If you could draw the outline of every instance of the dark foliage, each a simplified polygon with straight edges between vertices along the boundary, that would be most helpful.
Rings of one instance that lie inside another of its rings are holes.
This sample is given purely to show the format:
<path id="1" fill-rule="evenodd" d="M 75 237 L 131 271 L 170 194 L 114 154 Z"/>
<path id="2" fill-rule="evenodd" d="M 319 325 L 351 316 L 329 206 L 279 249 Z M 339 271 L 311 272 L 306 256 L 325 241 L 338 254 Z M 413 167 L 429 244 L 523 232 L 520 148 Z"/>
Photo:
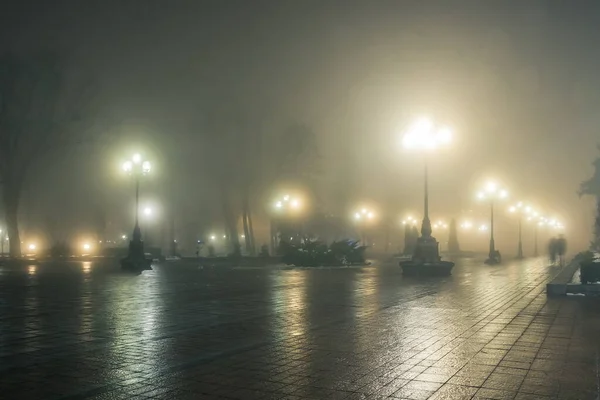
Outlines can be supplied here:
<path id="1" fill-rule="evenodd" d="M 228 257 L 232 259 L 241 259 L 242 255 L 241 250 L 241 245 L 238 243 L 234 243 L 233 246 L 232 252 L 228 254 Z"/>
<path id="2" fill-rule="evenodd" d="M 259 255 L 261 257 L 269 257 L 269 249 L 268 245 L 264 244 L 261 247 Z"/>
<path id="3" fill-rule="evenodd" d="M 52 257 L 68 257 L 72 255 L 73 255 L 72 249 L 69 245 L 69 244 L 63 241 L 64 242 L 59 242 L 55 244 L 51 247 L 49 251 L 49 255 Z"/>
<path id="4" fill-rule="evenodd" d="M 357 241 L 347 240 L 332 243 L 329 247 L 327 245 L 316 240 L 305 239 L 303 244 L 298 245 L 294 245 L 284 241 L 281 242 L 280 247 L 283 262 L 288 265 L 315 267 L 321 266 L 365 265 L 365 260 L 364 253 L 367 246 L 361 246 Z"/>
<path id="5" fill-rule="evenodd" d="M 208 247 L 207 245 L 208 257 L 215 257 L 215 250 L 214 246 L 210 245 Z"/>

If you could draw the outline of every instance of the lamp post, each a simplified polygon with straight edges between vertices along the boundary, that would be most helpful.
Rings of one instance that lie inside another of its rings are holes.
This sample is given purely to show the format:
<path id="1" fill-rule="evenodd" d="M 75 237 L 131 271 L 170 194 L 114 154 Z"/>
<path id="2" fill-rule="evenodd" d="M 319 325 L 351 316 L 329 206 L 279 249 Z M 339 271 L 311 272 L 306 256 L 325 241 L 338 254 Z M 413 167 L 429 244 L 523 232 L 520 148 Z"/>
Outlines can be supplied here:
<path id="1" fill-rule="evenodd" d="M 123 170 L 133 177 L 135 185 L 135 221 L 132 238 L 129 244 L 127 257 L 121 261 L 122 268 L 128 270 L 139 271 L 147 269 L 151 269 L 150 266 L 151 261 L 145 258 L 141 231 L 139 225 L 139 191 L 141 178 L 150 172 L 151 166 L 149 161 L 143 161 L 140 154 L 134 154 L 131 160 L 126 161 L 123 165 Z"/>
<path id="2" fill-rule="evenodd" d="M 434 229 L 437 231 L 444 230 L 444 231 L 448 229 L 448 224 L 440 220 L 436 222 L 435 222 L 432 227 Z M 442 245 L 440 241 L 440 250 L 442 250 Z"/>
<path id="3" fill-rule="evenodd" d="M 361 225 L 361 240 L 363 245 L 367 246 L 366 228 L 366 224 L 371 221 L 375 218 L 375 214 L 372 210 L 365 208 L 361 208 L 360 210 L 354 213 L 354 220 Z"/>
<path id="4" fill-rule="evenodd" d="M 493 182 L 488 182 L 486 185 L 484 190 L 478 192 L 477 197 L 481 200 L 489 200 L 490 208 L 490 230 L 489 253 L 486 263 L 491 264 L 495 264 L 501 262 L 499 252 L 495 249 L 494 232 L 494 201 L 508 197 L 507 191 L 503 189 L 499 189 L 497 184 Z"/>
<path id="5" fill-rule="evenodd" d="M 286 216 L 290 216 L 298 213 L 302 208 L 302 202 L 299 198 L 286 194 L 274 201 L 273 206 L 275 213 L 275 215 L 271 217 L 271 245 L 273 254 L 276 253 L 279 242 L 278 236 L 281 234 L 281 219 Z"/>
<path id="6" fill-rule="evenodd" d="M 534 210 L 527 206 L 526 211 L 528 216 L 527 221 L 533 222 L 534 243 L 534 247 L 533 256 L 538 257 L 539 256 L 538 245 L 538 225 L 541 226 L 543 225 L 543 217 L 540 216 L 538 212 Z"/>
<path id="7" fill-rule="evenodd" d="M 427 158 L 427 154 L 441 147 L 448 145 L 451 141 L 451 133 L 449 129 L 444 127 L 437 127 L 429 120 L 424 118 L 416 121 L 409 129 L 407 133 L 403 136 L 402 143 L 404 148 L 420 151 L 423 155 L 424 191 L 424 215 L 421 227 L 421 237 L 418 238 L 413 257 L 413 261 L 420 264 L 427 263 L 436 263 L 440 262 L 439 251 L 439 245 L 435 238 L 431 236 L 432 232 L 432 226 L 429 217 L 428 165 Z"/>
<path id="8" fill-rule="evenodd" d="M 526 210 L 531 210 L 530 207 L 524 207 L 522 202 L 519 202 L 515 205 L 510 207 L 509 212 L 517 215 L 518 219 L 518 244 L 517 259 L 524 259 L 523 251 L 522 240 L 522 218 L 523 214 L 527 214 L 529 212 Z"/>

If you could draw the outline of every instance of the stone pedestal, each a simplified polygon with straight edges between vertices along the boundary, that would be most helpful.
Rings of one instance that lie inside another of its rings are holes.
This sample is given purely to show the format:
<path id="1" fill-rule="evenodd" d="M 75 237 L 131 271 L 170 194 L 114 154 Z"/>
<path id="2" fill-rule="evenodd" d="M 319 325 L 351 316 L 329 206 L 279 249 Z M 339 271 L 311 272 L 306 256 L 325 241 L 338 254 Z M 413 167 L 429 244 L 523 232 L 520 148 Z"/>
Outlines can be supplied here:
<path id="1" fill-rule="evenodd" d="M 455 263 L 447 261 L 442 261 L 439 255 L 439 244 L 435 238 L 431 236 L 422 236 L 418 238 L 412 260 L 400 262 L 400 265 L 403 269 L 403 274 L 409 276 L 421 275 L 425 276 L 442 275 L 449 275 Z"/>
<path id="2" fill-rule="evenodd" d="M 145 257 L 143 242 L 141 238 L 141 232 L 139 227 L 136 223 L 133 234 L 132 239 L 129 244 L 128 255 L 121 260 L 121 266 L 123 270 L 134 272 L 140 272 L 144 270 L 151 270 L 151 260 Z"/>

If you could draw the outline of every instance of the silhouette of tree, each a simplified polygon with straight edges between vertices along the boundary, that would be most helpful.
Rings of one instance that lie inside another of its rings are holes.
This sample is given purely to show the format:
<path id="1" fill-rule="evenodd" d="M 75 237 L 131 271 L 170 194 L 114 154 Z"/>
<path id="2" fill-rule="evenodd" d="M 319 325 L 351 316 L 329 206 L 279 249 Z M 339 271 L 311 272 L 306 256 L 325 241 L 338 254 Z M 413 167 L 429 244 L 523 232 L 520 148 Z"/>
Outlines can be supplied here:
<path id="1" fill-rule="evenodd" d="M 596 251 L 600 251 L 600 156 L 592 164 L 594 167 L 594 173 L 591 178 L 581 183 L 578 193 L 580 197 L 584 195 L 588 195 L 595 196 L 596 200 L 596 217 L 594 223 L 594 239 L 590 244 L 590 248 Z M 600 144 L 596 146 L 600 151 Z"/>
<path id="2" fill-rule="evenodd" d="M 457 253 L 461 251 L 460 250 L 457 234 L 457 228 L 456 221 L 457 220 L 453 219 L 450 222 L 449 229 L 449 233 L 448 248 L 449 252 L 453 253 Z"/>
<path id="3" fill-rule="evenodd" d="M 82 107 L 87 103 L 83 98 L 85 86 L 81 85 L 74 87 L 68 75 L 65 60 L 55 54 L 45 53 L 25 56 L 12 53 L 0 54 L 0 175 L 8 236 L 10 241 L 10 257 L 21 257 L 21 245 L 18 216 L 23 187 L 33 164 L 50 151 L 63 148 L 69 143 L 82 141 L 81 131 L 78 135 L 73 135 L 76 121 L 80 120 Z"/>

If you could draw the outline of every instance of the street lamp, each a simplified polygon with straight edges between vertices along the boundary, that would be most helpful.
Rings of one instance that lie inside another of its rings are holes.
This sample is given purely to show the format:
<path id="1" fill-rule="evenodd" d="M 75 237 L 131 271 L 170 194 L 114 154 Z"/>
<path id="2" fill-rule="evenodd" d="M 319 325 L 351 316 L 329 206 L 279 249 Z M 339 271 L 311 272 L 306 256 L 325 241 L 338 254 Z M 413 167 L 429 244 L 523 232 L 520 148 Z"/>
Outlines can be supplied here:
<path id="1" fill-rule="evenodd" d="M 423 155 L 424 161 L 424 215 L 421 228 L 421 236 L 417 241 L 413 257 L 413 264 L 417 264 L 421 266 L 426 263 L 439 263 L 441 260 L 439 256 L 439 245 L 435 238 L 431 236 L 432 232 L 431 222 L 429 218 L 428 166 L 427 159 L 427 153 L 448 145 L 452 139 L 451 131 L 447 128 L 443 127 L 436 127 L 430 119 L 422 118 L 414 123 L 403 137 L 402 144 L 405 149 L 420 151 Z"/>
<path id="2" fill-rule="evenodd" d="M 135 186 L 135 223 L 132 238 L 129 245 L 128 254 L 121 262 L 122 268 L 132 270 L 138 271 L 146 269 L 150 269 L 151 260 L 145 259 L 143 244 L 139 222 L 139 188 L 141 178 L 149 173 L 151 169 L 151 165 L 149 161 L 142 160 L 142 156 L 137 153 L 133 155 L 131 160 L 126 161 L 123 165 L 123 170 L 134 178 Z"/>
<path id="3" fill-rule="evenodd" d="M 286 216 L 298 215 L 302 211 L 304 204 L 300 198 L 289 194 L 285 194 L 280 197 L 275 199 L 272 204 L 273 204 L 274 215 L 270 218 L 271 244 L 272 252 L 275 253 L 279 244 L 279 237 L 283 234 L 280 232 L 281 228 L 281 219 Z M 298 227 L 298 233 L 302 230 Z"/>
<path id="4" fill-rule="evenodd" d="M 530 208 L 529 209 L 527 214 L 528 216 L 526 220 L 533 223 L 534 239 L 534 257 L 539 257 L 538 244 L 538 228 L 545 226 L 545 218 L 541 216 L 538 212 Z"/>
<path id="5" fill-rule="evenodd" d="M 489 200 L 490 204 L 490 233 L 489 254 L 486 263 L 491 264 L 500 263 L 500 253 L 495 249 L 494 234 L 494 201 L 507 198 L 508 194 L 506 190 L 502 189 L 494 182 L 488 182 L 485 186 L 484 190 L 478 192 L 477 197 L 480 200 Z"/>
<path id="6" fill-rule="evenodd" d="M 531 212 L 531 208 L 527 206 L 524 206 L 522 202 L 519 202 L 509 208 L 509 212 L 518 216 L 518 248 L 517 259 L 524 259 L 523 253 L 522 240 L 522 219 L 523 215 L 527 215 Z"/>
<path id="7" fill-rule="evenodd" d="M 361 238 L 363 245 L 367 245 L 366 228 L 367 224 L 374 220 L 376 214 L 371 210 L 367 208 L 362 208 L 354 213 L 354 220 L 362 226 L 361 233 Z"/>
<path id="8" fill-rule="evenodd" d="M 408 216 L 402 220 L 402 225 L 405 225 L 412 226 L 417 224 L 417 219 L 409 215 L 410 216 Z"/>

